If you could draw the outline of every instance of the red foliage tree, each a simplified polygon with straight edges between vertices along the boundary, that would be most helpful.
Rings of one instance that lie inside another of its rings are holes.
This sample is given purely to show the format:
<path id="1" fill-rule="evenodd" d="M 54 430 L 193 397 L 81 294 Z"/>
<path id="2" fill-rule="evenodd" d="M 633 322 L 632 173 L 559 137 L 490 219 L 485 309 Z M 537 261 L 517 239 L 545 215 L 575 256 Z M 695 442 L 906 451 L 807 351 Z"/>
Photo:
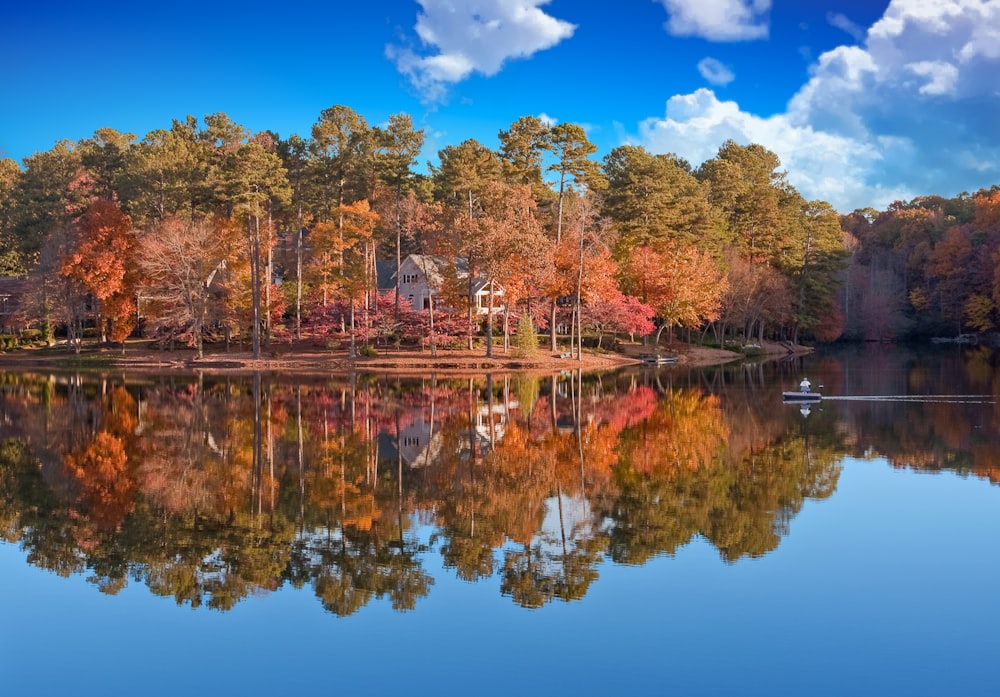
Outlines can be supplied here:
<path id="1" fill-rule="evenodd" d="M 633 337 L 637 335 L 643 336 L 652 332 L 656 328 L 653 322 L 656 312 L 652 307 L 632 296 L 626 295 L 614 288 L 605 296 L 587 303 L 582 308 L 582 317 L 584 325 L 598 334 L 598 346 L 600 347 L 604 333 L 625 333 Z"/>
<path id="2" fill-rule="evenodd" d="M 130 217 L 122 212 L 115 202 L 104 200 L 95 200 L 80 219 L 78 244 L 63 260 L 61 274 L 78 280 L 100 302 L 99 313 L 101 334 L 115 341 L 123 341 L 134 329 L 136 321 L 136 275 L 135 252 L 137 244 Z"/>

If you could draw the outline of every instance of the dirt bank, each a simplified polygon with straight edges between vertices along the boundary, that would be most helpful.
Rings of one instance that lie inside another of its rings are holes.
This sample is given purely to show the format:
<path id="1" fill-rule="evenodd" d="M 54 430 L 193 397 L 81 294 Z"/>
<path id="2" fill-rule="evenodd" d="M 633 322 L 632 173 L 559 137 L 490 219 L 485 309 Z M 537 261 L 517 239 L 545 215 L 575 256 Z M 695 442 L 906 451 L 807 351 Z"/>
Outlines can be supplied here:
<path id="1" fill-rule="evenodd" d="M 129 344 L 123 356 L 119 348 L 85 348 L 79 355 L 57 348 L 23 349 L 0 354 L 0 368 L 122 368 L 135 371 L 196 370 L 214 373 L 263 371 L 296 374 L 327 374 L 354 371 L 385 372 L 403 375 L 422 375 L 429 371 L 462 374 L 481 374 L 486 371 L 509 371 L 610 370 L 621 366 L 639 364 L 641 354 L 650 352 L 650 348 L 641 344 L 623 344 L 616 353 L 584 351 L 582 358 L 544 351 L 530 357 L 519 357 L 498 349 L 491 358 L 486 357 L 483 349 L 472 350 L 440 349 L 436 356 L 427 351 L 380 351 L 377 356 L 349 359 L 346 352 L 284 346 L 265 351 L 261 358 L 255 360 L 250 352 L 210 352 L 200 359 L 190 349 L 160 350 L 145 343 Z M 679 367 L 696 367 L 721 364 L 741 359 L 743 355 L 731 351 L 680 343 L 660 347 L 661 355 L 677 355 Z M 767 343 L 762 347 L 767 354 L 776 356 L 809 351 L 803 347 L 791 348 L 783 344 Z"/>

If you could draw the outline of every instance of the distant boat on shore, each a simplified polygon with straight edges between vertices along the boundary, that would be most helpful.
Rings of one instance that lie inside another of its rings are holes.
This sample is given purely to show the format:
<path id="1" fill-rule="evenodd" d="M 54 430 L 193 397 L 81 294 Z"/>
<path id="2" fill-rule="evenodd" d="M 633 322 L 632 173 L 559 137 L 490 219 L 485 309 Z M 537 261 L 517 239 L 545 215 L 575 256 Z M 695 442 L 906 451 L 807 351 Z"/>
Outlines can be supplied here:
<path id="1" fill-rule="evenodd" d="M 661 356 L 657 354 L 642 354 L 640 357 L 642 363 L 646 365 L 659 365 L 672 364 L 678 362 L 678 357 L 674 356 Z"/>

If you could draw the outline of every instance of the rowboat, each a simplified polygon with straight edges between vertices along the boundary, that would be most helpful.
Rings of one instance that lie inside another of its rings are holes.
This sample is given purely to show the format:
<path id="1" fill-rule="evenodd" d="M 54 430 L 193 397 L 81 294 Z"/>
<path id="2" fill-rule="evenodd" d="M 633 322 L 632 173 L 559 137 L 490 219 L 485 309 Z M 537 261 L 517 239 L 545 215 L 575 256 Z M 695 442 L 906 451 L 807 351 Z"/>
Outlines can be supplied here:
<path id="1" fill-rule="evenodd" d="M 802 402 L 807 401 L 811 402 L 816 401 L 820 401 L 822 397 L 821 393 L 815 392 L 789 391 L 785 391 L 782 393 L 784 402 Z"/>
<path id="2" fill-rule="evenodd" d="M 644 354 L 640 357 L 642 363 L 646 365 L 663 365 L 676 363 L 678 361 L 678 357 L 674 356 L 662 356 L 655 354 Z"/>

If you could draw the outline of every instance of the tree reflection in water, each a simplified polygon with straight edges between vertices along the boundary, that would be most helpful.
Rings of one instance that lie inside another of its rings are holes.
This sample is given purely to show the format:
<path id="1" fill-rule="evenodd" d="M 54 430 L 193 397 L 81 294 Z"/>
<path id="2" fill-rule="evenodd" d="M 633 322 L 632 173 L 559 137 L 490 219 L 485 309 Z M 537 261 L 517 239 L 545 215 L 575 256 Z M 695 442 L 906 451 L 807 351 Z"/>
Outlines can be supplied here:
<path id="1" fill-rule="evenodd" d="M 413 609 L 435 582 L 424 566 L 429 554 L 439 554 L 445 569 L 471 583 L 498 576 L 502 593 L 526 608 L 583 598 L 606 561 L 639 565 L 656 555 L 672 555 L 698 535 L 709 541 L 727 563 L 774 550 L 806 499 L 831 495 L 850 439 L 812 415 L 807 419 L 752 395 L 720 397 L 693 381 L 646 380 L 641 373 L 585 376 L 574 374 L 491 376 L 484 380 L 358 376 L 350 380 L 297 384 L 258 375 L 245 378 L 73 379 L 7 374 L 0 395 L 3 418 L 0 445 L 0 522 L 3 538 L 25 548 L 30 563 L 64 575 L 83 573 L 104 592 L 115 593 L 132 579 L 181 604 L 227 610 L 248 596 L 284 586 L 310 587 L 327 611 L 348 616 L 379 597 L 401 611 Z"/>

